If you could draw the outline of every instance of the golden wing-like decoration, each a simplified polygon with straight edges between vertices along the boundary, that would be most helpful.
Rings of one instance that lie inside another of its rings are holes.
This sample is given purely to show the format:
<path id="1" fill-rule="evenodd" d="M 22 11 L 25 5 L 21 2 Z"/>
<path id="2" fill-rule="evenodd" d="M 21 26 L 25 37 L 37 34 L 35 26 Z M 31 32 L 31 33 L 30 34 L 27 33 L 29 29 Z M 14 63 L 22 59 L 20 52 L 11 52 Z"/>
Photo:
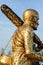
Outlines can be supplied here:
<path id="1" fill-rule="evenodd" d="M 23 21 L 21 19 L 17 14 L 12 11 L 13 10 L 6 5 L 4 3 L 1 7 L 1 11 L 9 18 L 7 19 L 10 19 L 12 23 L 16 25 L 17 27 L 21 27 L 19 26 L 23 25 Z"/>

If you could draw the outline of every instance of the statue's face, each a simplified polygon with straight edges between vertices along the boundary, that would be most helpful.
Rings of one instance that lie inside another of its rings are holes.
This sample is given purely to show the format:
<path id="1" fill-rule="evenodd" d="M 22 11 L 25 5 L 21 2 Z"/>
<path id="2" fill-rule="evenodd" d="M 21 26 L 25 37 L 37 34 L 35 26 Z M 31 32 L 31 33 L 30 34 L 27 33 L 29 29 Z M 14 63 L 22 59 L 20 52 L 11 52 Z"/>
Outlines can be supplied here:
<path id="1" fill-rule="evenodd" d="M 34 30 L 37 30 L 38 25 L 39 25 L 38 21 L 39 19 L 38 15 L 34 15 L 33 18 L 32 22 L 31 20 L 31 25 Z"/>

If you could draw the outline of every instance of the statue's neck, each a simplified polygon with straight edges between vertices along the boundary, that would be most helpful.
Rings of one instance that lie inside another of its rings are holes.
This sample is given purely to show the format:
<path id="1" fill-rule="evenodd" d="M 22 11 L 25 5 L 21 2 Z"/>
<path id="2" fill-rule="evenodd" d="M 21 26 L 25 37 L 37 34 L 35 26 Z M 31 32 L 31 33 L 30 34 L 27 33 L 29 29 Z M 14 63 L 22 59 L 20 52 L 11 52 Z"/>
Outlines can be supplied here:
<path id="1" fill-rule="evenodd" d="M 31 24 L 25 21 L 23 25 L 31 29 L 32 31 L 33 29 L 33 27 L 32 29 Z M 30 22 L 30 21 L 29 20 L 29 22 Z"/>

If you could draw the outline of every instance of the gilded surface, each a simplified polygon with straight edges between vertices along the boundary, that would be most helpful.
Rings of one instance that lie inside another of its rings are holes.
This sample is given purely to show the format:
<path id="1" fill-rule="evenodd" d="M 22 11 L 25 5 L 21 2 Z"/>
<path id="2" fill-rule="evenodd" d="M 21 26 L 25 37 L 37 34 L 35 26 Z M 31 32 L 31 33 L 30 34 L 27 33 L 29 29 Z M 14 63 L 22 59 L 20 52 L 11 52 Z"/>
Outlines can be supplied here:
<path id="1" fill-rule="evenodd" d="M 21 20 L 12 12 L 12 10 L 9 9 L 8 7 L 6 7 L 6 5 L 4 6 L 4 8 L 2 7 L 2 10 L 6 16 L 7 16 L 13 23 L 16 24 L 17 27 L 19 27 L 15 32 L 12 38 L 12 65 L 33 65 L 32 63 L 33 63 L 32 61 L 36 60 L 36 61 L 40 61 L 40 60 L 43 61 L 43 56 L 41 54 L 37 54 L 34 49 L 33 49 L 34 43 L 39 44 L 39 45 L 42 43 L 36 34 L 32 31 L 37 29 L 37 27 L 39 24 L 38 23 L 39 16 L 38 13 L 35 10 L 31 9 L 30 10 L 26 10 L 23 15 L 24 24 L 22 25 L 23 21 L 22 21 L 22 23 L 20 22 Z M 6 12 L 6 11 L 8 11 Z M 8 14 L 7 13 L 8 12 Z M 6 8 L 7 8 L 7 9 Z M 22 26 L 21 26 L 22 25 Z M 21 27 L 20 26 L 21 26 Z"/>
<path id="2" fill-rule="evenodd" d="M 13 64 L 14 65 L 32 65 L 32 59 L 35 60 L 39 61 L 42 60 L 43 60 L 43 57 L 39 55 L 35 52 L 34 53 L 33 46 L 33 42 L 34 44 L 33 39 L 34 34 L 32 28 L 27 25 L 28 26 L 25 25 L 14 32 L 16 33 L 13 35 L 12 44 L 12 58 L 13 62 L 12 60 Z"/>
<path id="3" fill-rule="evenodd" d="M 39 54 L 36 53 L 33 48 L 35 42 L 34 39 L 34 34 L 33 30 L 35 30 L 37 28 L 38 24 L 35 20 L 34 26 L 29 22 L 28 21 L 28 20 L 26 20 L 23 25 L 24 26 L 22 26 L 16 30 L 13 36 L 12 41 L 12 65 L 32 65 L 32 60 L 41 61 L 43 61 L 43 56 Z M 26 17 L 26 19 L 27 19 L 27 18 Z M 30 21 L 31 20 L 29 20 L 29 21 Z M 37 24 L 37 25 L 36 26 L 36 24 Z"/>
<path id="4" fill-rule="evenodd" d="M 4 55 L 0 55 L 0 65 L 11 65 L 11 57 Z"/>
<path id="5" fill-rule="evenodd" d="M 1 7 L 1 11 L 12 21 L 14 21 L 12 23 L 16 25 L 18 27 L 22 25 L 23 23 L 23 21 L 16 15 L 17 14 L 13 12 L 7 5 L 3 4 Z"/>
<path id="6" fill-rule="evenodd" d="M 43 61 L 43 56 L 40 55 L 40 54 L 38 54 L 34 51 L 33 47 L 34 43 L 36 42 L 34 41 L 34 33 L 33 30 L 36 30 L 38 25 L 37 19 L 38 20 L 38 14 L 37 13 L 35 13 L 36 11 L 34 12 L 34 10 L 32 10 L 32 12 L 27 10 L 24 15 L 25 15 L 24 20 L 25 22 L 24 22 L 23 26 L 20 27 L 20 28 L 17 29 L 14 34 L 12 39 L 12 65 L 32 65 L 32 60 L 36 60 L 36 61 Z M 32 13 L 33 12 L 33 14 L 31 16 L 26 13 L 30 13 L 30 12 Z M 34 18 L 32 18 L 34 14 L 35 15 Z M 30 18 L 28 18 L 29 16 Z M 32 17 L 31 16 L 32 16 Z M 32 19 L 32 20 L 31 20 Z M 33 21 L 33 22 L 32 22 Z"/>

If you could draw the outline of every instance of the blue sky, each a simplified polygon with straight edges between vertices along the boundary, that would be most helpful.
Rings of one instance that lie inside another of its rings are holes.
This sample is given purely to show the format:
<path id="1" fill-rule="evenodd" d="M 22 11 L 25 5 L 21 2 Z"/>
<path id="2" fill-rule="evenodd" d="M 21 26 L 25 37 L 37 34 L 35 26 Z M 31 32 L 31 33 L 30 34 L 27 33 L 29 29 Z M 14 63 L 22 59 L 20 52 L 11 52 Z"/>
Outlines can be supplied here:
<path id="1" fill-rule="evenodd" d="M 39 18 L 40 16 L 39 21 L 39 26 L 37 31 L 34 32 L 39 36 L 42 41 L 43 41 L 43 0 L 0 0 L 0 6 L 3 4 L 5 4 L 9 6 L 21 19 L 23 19 L 22 16 L 22 15 L 24 11 L 24 10 L 28 9 L 32 9 L 30 8 L 37 10 L 39 14 Z M 16 28 L 17 27 L 13 24 L 11 22 L 1 11 L 0 9 L 0 50 L 1 52 L 1 48 L 5 48 L 5 46 L 13 34 Z M 7 51 L 11 50 L 11 43 L 10 43 L 6 50 Z"/>

